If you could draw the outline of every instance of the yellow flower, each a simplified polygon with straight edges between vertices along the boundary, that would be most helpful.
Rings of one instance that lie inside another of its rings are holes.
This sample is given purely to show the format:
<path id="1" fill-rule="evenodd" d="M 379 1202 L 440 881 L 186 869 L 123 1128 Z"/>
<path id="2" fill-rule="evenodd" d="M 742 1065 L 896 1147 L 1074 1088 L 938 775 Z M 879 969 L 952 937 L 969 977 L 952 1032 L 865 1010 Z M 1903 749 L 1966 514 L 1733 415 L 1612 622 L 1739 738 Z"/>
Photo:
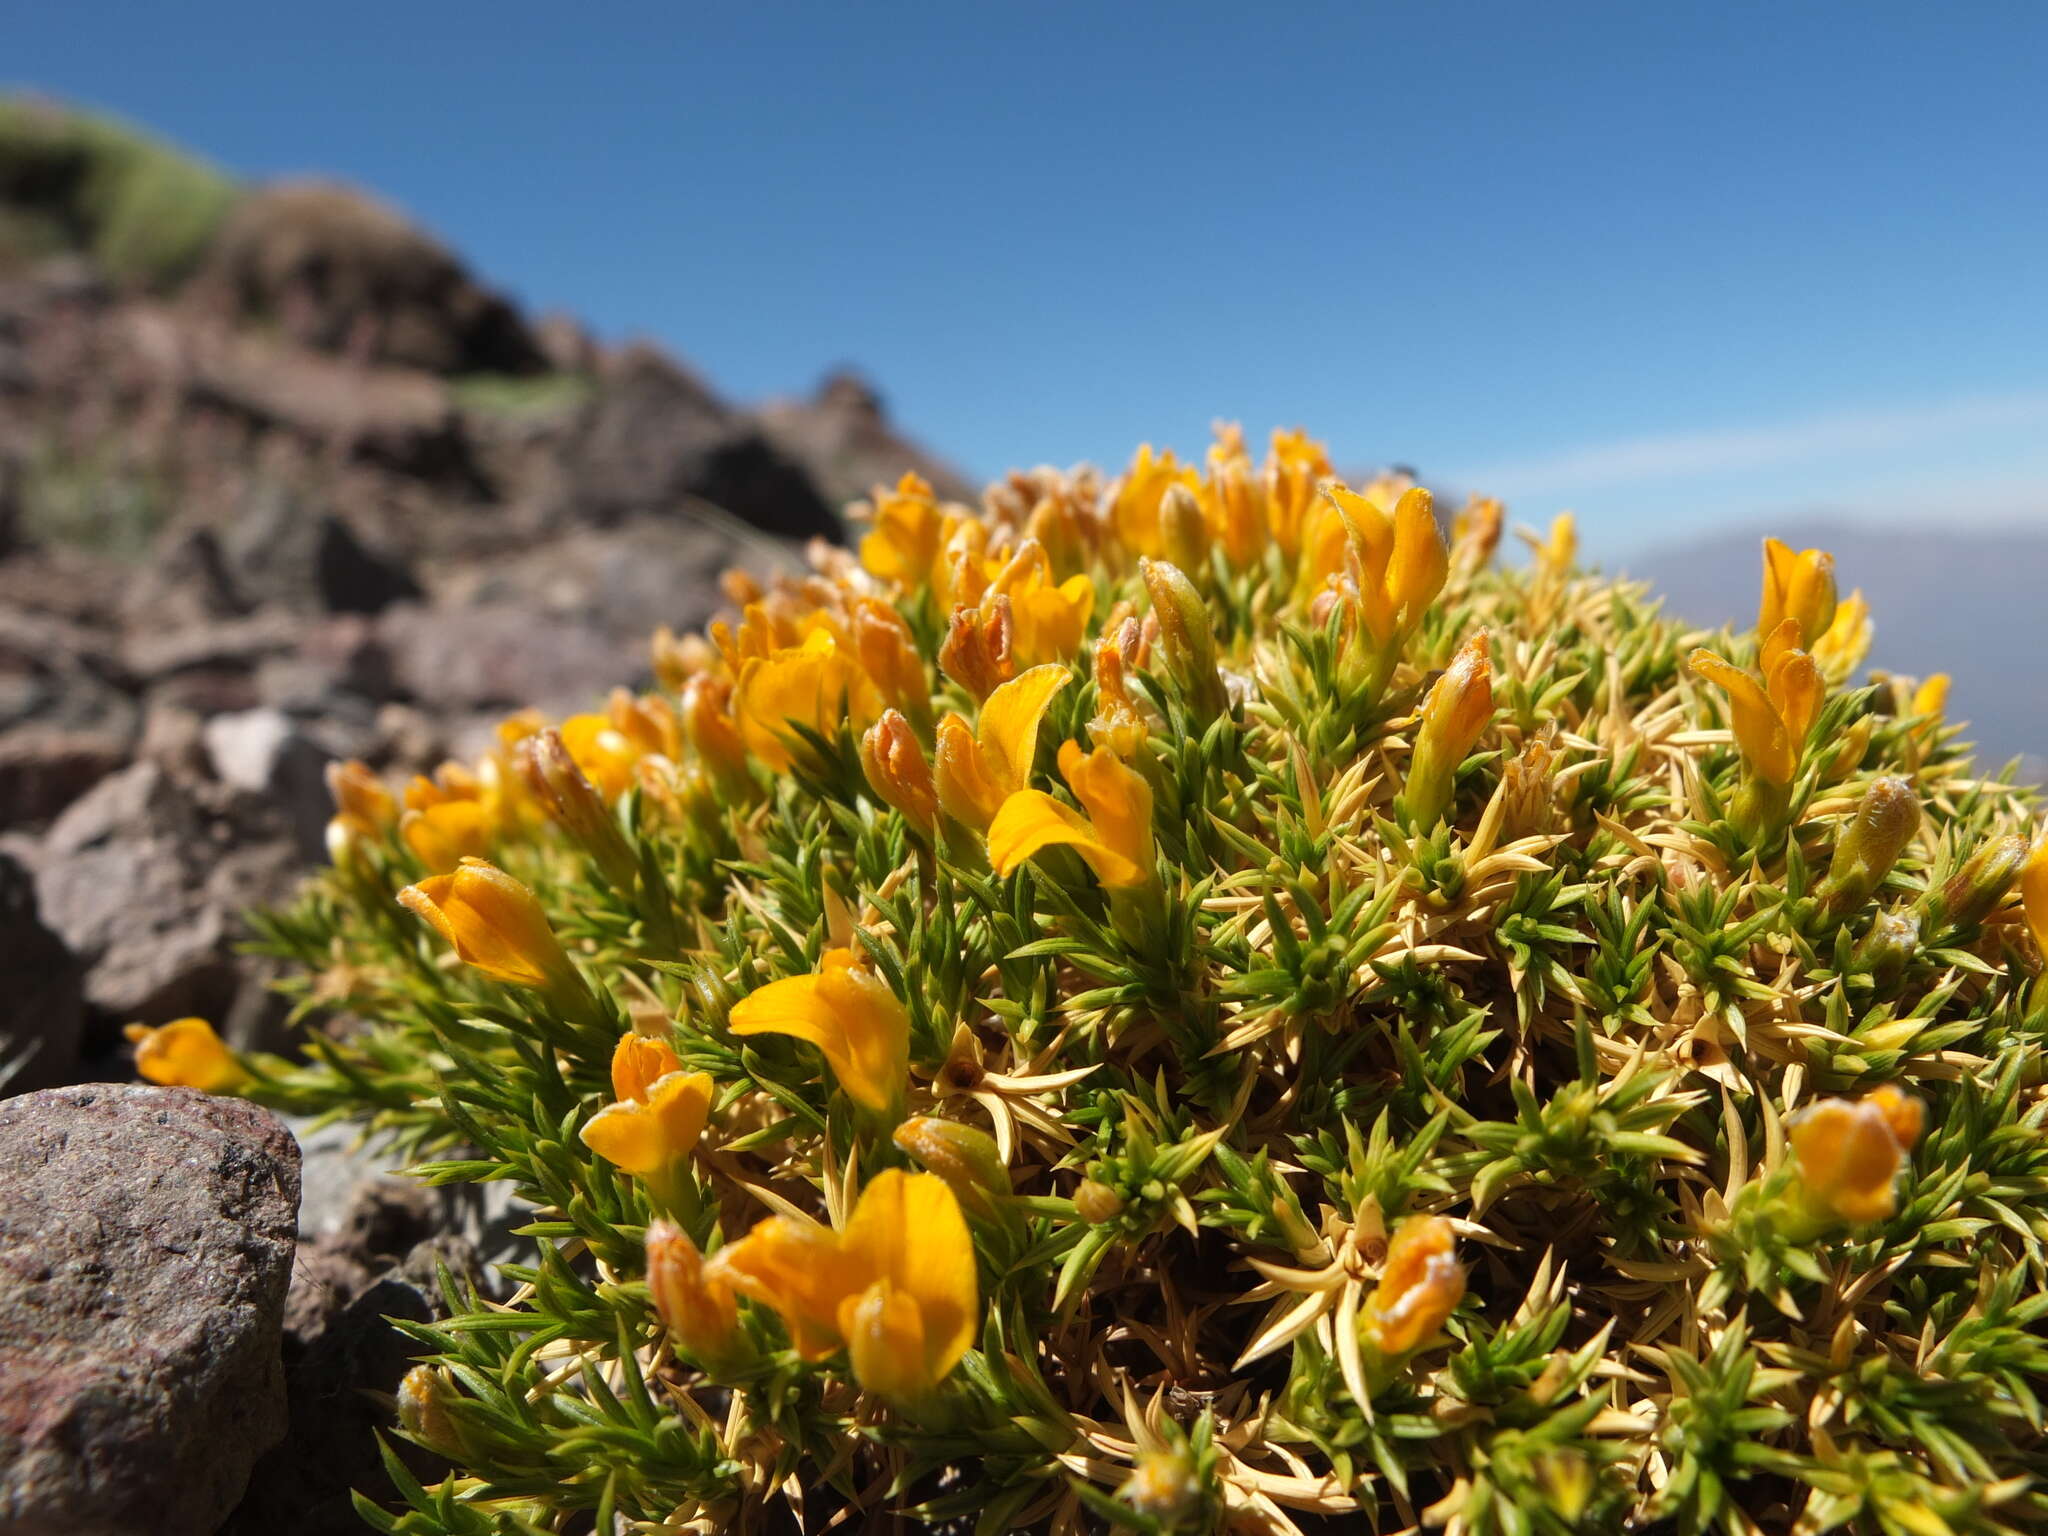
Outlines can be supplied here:
<path id="1" fill-rule="evenodd" d="M 1115 488 L 1111 508 L 1111 522 L 1129 554 L 1157 558 L 1165 554 L 1159 517 L 1162 500 L 1171 487 L 1178 485 L 1194 490 L 1199 485 L 1194 469 L 1180 465 L 1170 450 L 1155 456 L 1150 443 L 1141 446 L 1128 471 Z"/>
<path id="2" fill-rule="evenodd" d="M 902 1003 L 881 979 L 857 964 L 850 949 L 836 948 L 825 952 L 819 973 L 775 981 L 742 999 L 731 1011 L 730 1026 L 734 1035 L 781 1034 L 807 1041 L 822 1050 L 841 1088 L 857 1103 L 877 1112 L 892 1113 L 900 1107 L 908 1073 L 910 1019 Z"/>
<path id="3" fill-rule="evenodd" d="M 1152 796 L 1145 779 L 1105 747 L 1087 753 L 1070 740 L 1060 747 L 1058 766 L 1087 813 L 1085 817 L 1040 790 L 1024 789 L 1012 794 L 1003 803 L 988 831 L 988 855 L 997 874 L 1005 875 L 1049 846 L 1075 847 L 1107 888 L 1128 889 L 1144 885 L 1153 877 Z"/>
<path id="4" fill-rule="evenodd" d="M 993 580 L 988 592 L 1009 598 L 1012 648 L 1018 664 L 1027 668 L 1044 663 L 1068 661 L 1080 648 L 1096 596 L 1092 579 L 1081 573 L 1055 585 L 1049 556 L 1035 540 L 1026 540 Z"/>
<path id="5" fill-rule="evenodd" d="M 1434 826 L 1451 799 L 1457 770 L 1494 714 L 1488 636 L 1483 630 L 1465 641 L 1424 701 L 1402 800 L 1415 828 L 1425 832 Z"/>
<path id="6" fill-rule="evenodd" d="M 1263 474 L 1263 497 L 1269 530 L 1284 554 L 1292 559 L 1301 551 L 1311 515 L 1317 507 L 1321 483 L 1334 472 L 1325 447 L 1298 430 L 1290 433 L 1275 430 Z"/>
<path id="7" fill-rule="evenodd" d="M 860 540 L 861 564 L 876 577 L 912 592 L 932 581 L 946 535 L 946 517 L 940 509 L 930 485 L 914 472 L 905 472 L 892 492 L 876 490 L 870 531 Z"/>
<path id="8" fill-rule="evenodd" d="M 746 768 L 746 744 L 731 713 L 733 684 L 728 680 L 701 674 L 689 678 L 681 693 L 681 731 L 692 750 L 728 798 L 743 795 L 752 785 Z"/>
<path id="9" fill-rule="evenodd" d="M 879 714 L 881 705 L 875 685 L 828 631 L 815 629 L 799 646 L 775 650 L 769 656 L 745 660 L 739 675 L 736 711 L 740 731 L 750 750 L 767 766 L 778 772 L 789 768 L 792 727 L 802 726 L 829 741 L 846 722 L 857 734 Z"/>
<path id="10" fill-rule="evenodd" d="M 464 858 L 454 871 L 423 880 L 398 892 L 399 902 L 431 924 L 465 962 L 501 982 L 548 991 L 582 990 L 583 984 L 555 936 L 544 911 L 530 889 L 509 874 L 480 858 Z"/>
<path id="11" fill-rule="evenodd" d="M 1874 627 L 1870 618 L 1868 605 L 1859 589 L 1838 604 L 1829 627 L 1807 647 L 1829 680 L 1839 684 L 1851 675 L 1867 655 L 1872 639 Z"/>
<path id="12" fill-rule="evenodd" d="M 1322 488 L 1330 508 L 1337 512 L 1347 557 L 1365 625 L 1376 649 L 1398 645 L 1413 633 L 1448 576 L 1448 553 L 1434 516 L 1432 495 L 1424 488 L 1411 487 L 1400 496 L 1391 517 L 1372 501 L 1333 482 Z M 1315 571 L 1311 586 L 1320 586 L 1324 576 L 1335 573 L 1335 562 L 1329 571 Z"/>
<path id="13" fill-rule="evenodd" d="M 125 1037 L 136 1046 L 135 1063 L 138 1073 L 149 1082 L 165 1086 L 185 1086 L 216 1094 L 231 1093 L 248 1082 L 250 1077 L 206 1019 L 188 1016 L 154 1028 L 138 1024 L 127 1026 Z"/>
<path id="14" fill-rule="evenodd" d="M 870 786 L 882 801 L 905 815 L 918 830 L 930 837 L 935 827 L 937 804 L 931 767 L 906 717 L 893 708 L 885 711 L 860 739 L 862 768 Z"/>
<path id="15" fill-rule="evenodd" d="M 1925 1123 L 1922 1101 L 1886 1084 L 1859 1100 L 1825 1098 L 1799 1111 L 1788 1123 L 1787 1132 L 1797 1165 L 1801 1195 L 1813 1208 L 1852 1224 L 1886 1219 L 1896 1208 L 1896 1179 Z"/>
<path id="16" fill-rule="evenodd" d="M 2048 835 L 2043 835 L 2036 842 L 2021 869 L 2019 878 L 2024 916 L 2039 955 L 2048 963 Z"/>
<path id="17" fill-rule="evenodd" d="M 1051 700 L 1072 678 L 1066 666 L 1047 664 L 1035 667 L 992 690 L 981 707 L 977 723 L 971 730 L 961 715 L 948 714 L 938 728 L 935 783 L 937 802 L 949 816 L 980 833 L 986 830 L 1007 799 L 1027 785 L 1036 754 L 1039 728 Z"/>
<path id="18" fill-rule="evenodd" d="M 421 809 L 409 809 L 401 815 L 399 826 L 401 839 L 425 868 L 434 873 L 444 873 L 456 867 L 464 857 L 481 857 L 488 853 L 493 833 L 493 820 L 486 806 L 475 800 L 452 799 Z"/>
<path id="19" fill-rule="evenodd" d="M 940 645 L 938 660 L 941 670 L 977 699 L 983 699 L 1016 674 L 1014 611 L 1008 596 L 992 592 L 976 604 L 955 606 L 949 620 L 947 633 Z"/>
<path id="20" fill-rule="evenodd" d="M 955 1195 L 936 1175 L 889 1169 L 879 1174 L 865 1187 L 843 1232 L 784 1216 L 770 1217 L 710 1259 L 706 1273 L 781 1314 L 800 1354 L 818 1360 L 845 1346 L 856 1377 L 864 1387 L 887 1400 L 911 1404 L 937 1387 L 974 1342 L 980 1301 L 972 1241 Z"/>
<path id="21" fill-rule="evenodd" d="M 330 860 L 339 867 L 356 856 L 362 845 L 374 840 L 393 824 L 399 811 L 394 797 L 366 765 L 356 760 L 328 764 L 325 778 L 336 807 L 336 813 L 327 824 L 325 838 Z"/>
<path id="22" fill-rule="evenodd" d="M 1378 1285 L 1361 1308 L 1359 1323 L 1362 1337 L 1385 1356 L 1404 1355 L 1419 1348 L 1435 1336 L 1463 1296 L 1466 1284 L 1464 1268 L 1455 1259 L 1455 1233 L 1447 1218 L 1432 1216 L 1403 1220 L 1389 1244 Z"/>
<path id="23" fill-rule="evenodd" d="M 715 659 L 715 650 L 702 635 L 690 634 L 679 638 L 667 624 L 656 627 L 650 646 L 651 670 L 660 686 L 672 693 L 681 693 L 692 678 L 706 670 Z"/>
<path id="24" fill-rule="evenodd" d="M 659 755 L 673 760 L 680 755 L 682 743 L 681 727 L 675 711 L 666 699 L 657 694 L 636 695 L 626 688 L 614 688 L 609 696 L 606 715 L 614 729 L 630 743 L 636 757 Z"/>
<path id="25" fill-rule="evenodd" d="M 1788 786 L 1794 779 L 1807 734 L 1819 712 L 1826 686 L 1810 655 L 1801 650 L 1780 647 L 1766 688 L 1750 674 L 1712 651 L 1697 648 L 1690 657 L 1691 670 L 1717 684 L 1727 695 L 1731 728 L 1743 757 L 1760 776 L 1777 787 Z"/>
<path id="26" fill-rule="evenodd" d="M 339 815 L 353 818 L 364 827 L 374 832 L 388 828 L 396 819 L 398 807 L 391 793 L 364 763 L 354 759 L 329 764 L 325 771 L 326 782 Z"/>
<path id="27" fill-rule="evenodd" d="M 715 1091 L 713 1079 L 705 1072 L 687 1074 L 675 1070 L 648 1084 L 644 1098 L 629 1098 L 604 1106 L 584 1124 L 580 1137 L 591 1150 L 626 1172 L 658 1184 L 688 1157 L 702 1135 Z"/>
<path id="28" fill-rule="evenodd" d="M 681 1064 L 672 1047 L 665 1040 L 629 1032 L 618 1041 L 611 1063 L 611 1080 L 615 1100 L 647 1103 L 652 1085 L 661 1078 L 681 1071 Z"/>
<path id="29" fill-rule="evenodd" d="M 648 1289 L 656 1312 L 673 1339 L 695 1360 L 713 1370 L 732 1363 L 744 1352 L 735 1296 L 729 1282 L 707 1271 L 706 1261 L 686 1232 L 664 1218 L 657 1218 L 648 1225 L 645 1239 Z"/>
<path id="30" fill-rule="evenodd" d="M 1944 672 L 1929 675 L 1914 691 L 1911 700 L 1911 712 L 1914 716 L 1937 717 L 1944 711 L 1951 684 L 1950 676 Z"/>
<path id="31" fill-rule="evenodd" d="M 851 622 L 853 648 L 863 670 L 873 680 L 883 701 L 918 718 L 928 727 L 931 687 L 926 668 L 908 624 L 893 606 L 876 598 L 861 598 L 855 605 Z"/>
<path id="32" fill-rule="evenodd" d="M 1214 538 L 1220 543 L 1230 567 L 1241 571 L 1250 568 L 1262 554 L 1269 536 L 1265 485 L 1255 474 L 1249 459 L 1240 452 L 1217 460 L 1212 450 L 1212 471 L 1201 491 L 1202 508 Z"/>
<path id="33" fill-rule="evenodd" d="M 1775 658 L 1773 646 L 1783 647 L 1778 629 L 1788 619 L 1797 625 L 1790 638 L 1791 646 L 1810 649 L 1828 632 L 1835 616 L 1836 594 L 1832 554 L 1816 549 L 1795 552 L 1774 537 L 1764 540 L 1763 582 L 1757 632 L 1766 647 L 1760 661 L 1767 675 Z"/>
<path id="34" fill-rule="evenodd" d="M 634 765 L 642 754 L 631 739 L 617 728 L 608 715 L 587 713 L 565 718 L 559 729 L 560 738 L 575 766 L 609 803 L 614 801 L 630 787 L 634 780 Z"/>
<path id="35" fill-rule="evenodd" d="M 1553 585 L 1561 584 L 1568 576 L 1576 560 L 1578 548 L 1575 516 L 1568 511 L 1560 513 L 1553 519 L 1546 538 L 1533 549 L 1537 581 Z"/>

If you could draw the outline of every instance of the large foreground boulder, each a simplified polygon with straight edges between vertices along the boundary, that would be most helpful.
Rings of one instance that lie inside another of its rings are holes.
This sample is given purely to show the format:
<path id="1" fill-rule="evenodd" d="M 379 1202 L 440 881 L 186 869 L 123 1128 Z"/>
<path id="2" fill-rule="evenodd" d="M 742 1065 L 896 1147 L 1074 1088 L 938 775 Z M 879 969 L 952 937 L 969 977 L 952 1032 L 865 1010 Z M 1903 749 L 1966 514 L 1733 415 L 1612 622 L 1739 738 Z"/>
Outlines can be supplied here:
<path id="1" fill-rule="evenodd" d="M 284 1431 L 285 1397 L 279 1340 L 295 1242 L 300 1157 L 283 1124 L 264 1109 L 187 1090 L 127 1085 L 90 1085 L 25 1095 L 0 1104 L 0 1536 L 202 1536 L 218 1527 L 242 1492 L 252 1464 Z"/>

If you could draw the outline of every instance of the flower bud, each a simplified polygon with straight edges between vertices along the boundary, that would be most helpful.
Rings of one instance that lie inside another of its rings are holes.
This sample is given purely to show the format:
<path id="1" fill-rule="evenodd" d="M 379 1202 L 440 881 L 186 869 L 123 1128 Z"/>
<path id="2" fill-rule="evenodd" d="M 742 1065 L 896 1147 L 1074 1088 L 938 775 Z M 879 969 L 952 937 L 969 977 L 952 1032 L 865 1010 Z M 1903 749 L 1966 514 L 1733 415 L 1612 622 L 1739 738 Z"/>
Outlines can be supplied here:
<path id="1" fill-rule="evenodd" d="M 1362 1338 L 1385 1356 L 1401 1356 L 1420 1348 L 1435 1336 L 1465 1293 L 1465 1271 L 1455 1258 L 1455 1235 L 1449 1220 L 1439 1216 L 1406 1219 L 1398 1228 L 1389 1245 L 1378 1285 L 1360 1311 L 1359 1325 Z"/>
<path id="2" fill-rule="evenodd" d="M 1840 829 L 1829 872 L 1817 892 L 1828 909 L 1838 914 L 1860 907 L 1879 887 L 1919 825 L 1920 805 L 1909 782 L 1902 778 L 1887 775 L 1873 781 L 1852 816 Z"/>
<path id="3" fill-rule="evenodd" d="M 192 1087 L 208 1093 L 225 1094 L 234 1092 L 249 1082 L 249 1075 L 206 1019 L 189 1016 L 155 1028 L 137 1024 L 128 1025 L 124 1036 L 136 1046 L 135 1069 L 145 1080 L 159 1085 Z"/>
<path id="4" fill-rule="evenodd" d="M 1127 761 L 1132 760 L 1150 733 L 1147 720 L 1127 684 L 1126 655 L 1139 646 L 1139 627 L 1136 620 L 1128 618 L 1114 631 L 1105 632 L 1093 645 L 1093 666 L 1097 695 L 1097 712 L 1088 722 L 1089 737 L 1097 746 L 1106 747 Z"/>
<path id="5" fill-rule="evenodd" d="M 1192 1515 L 1200 1505 L 1203 1490 L 1195 1463 L 1185 1444 L 1173 1443 L 1142 1448 L 1137 1454 L 1132 1472 L 1118 1490 L 1118 1495 L 1138 1513 L 1169 1528 Z"/>
<path id="6" fill-rule="evenodd" d="M 1981 923 L 2001 904 L 2029 855 L 2028 839 L 2017 834 L 2006 834 L 1989 840 L 1952 874 L 1939 891 L 1922 900 L 1931 917 L 1954 928 L 1971 928 Z"/>
<path id="7" fill-rule="evenodd" d="M 938 657 L 941 670 L 978 700 L 984 698 L 1016 674 L 1016 659 L 1013 642 L 1014 622 L 1009 597 L 996 593 L 984 605 L 955 607 Z"/>
<path id="8" fill-rule="evenodd" d="M 632 891 L 638 879 L 638 863 L 604 800 L 573 759 L 560 733 L 548 728 L 522 742 L 517 750 L 519 765 L 527 785 L 542 808 L 596 862 L 608 882 L 620 890 Z"/>
<path id="9" fill-rule="evenodd" d="M 929 837 L 934 829 L 937 806 L 931 767 L 906 717 L 893 708 L 884 711 L 875 724 L 864 733 L 860 742 L 861 763 L 869 785 L 883 802 L 902 813 L 917 830 Z"/>
<path id="10" fill-rule="evenodd" d="M 1216 646 L 1208 608 L 1197 589 L 1181 569 L 1166 561 L 1140 559 L 1140 571 L 1158 621 L 1161 648 L 1168 673 L 1178 682 L 1193 714 L 1204 724 L 1228 712 L 1228 697 L 1218 669 Z"/>
<path id="11" fill-rule="evenodd" d="M 995 1139 L 987 1133 L 962 1123 L 921 1115 L 903 1122 L 893 1134 L 896 1145 L 946 1182 L 966 1212 L 986 1219 L 996 1214 L 996 1199 L 1011 1194 L 1011 1181 Z"/>
<path id="12" fill-rule="evenodd" d="M 649 1224 L 646 1235 L 647 1282 L 654 1308 L 676 1344 L 697 1363 L 714 1372 L 732 1365 L 745 1350 L 734 1293 L 724 1279 L 706 1273 L 703 1257 L 687 1233 L 666 1219 L 658 1218 Z"/>
<path id="13" fill-rule="evenodd" d="M 446 1369 L 422 1364 L 411 1368 L 402 1379 L 396 1397 L 399 1422 L 405 1433 L 418 1443 L 441 1454 L 452 1457 L 461 1455 L 460 1439 L 445 1404 L 456 1391 Z"/>
<path id="14" fill-rule="evenodd" d="M 1184 572 L 1197 573 L 1207 570 L 1210 544 L 1210 531 L 1195 493 L 1185 484 L 1175 484 L 1167 490 L 1160 504 L 1160 527 L 1162 547 L 1166 558 Z"/>
<path id="15" fill-rule="evenodd" d="M 1457 770 L 1493 716 L 1491 668 L 1487 634 L 1482 630 L 1463 643 L 1424 701 L 1401 802 L 1412 827 L 1422 832 L 1434 827 L 1451 800 Z"/>
<path id="16" fill-rule="evenodd" d="M 1853 968 L 1870 976 L 1875 984 L 1886 990 L 1896 986 L 1918 949 L 1921 921 L 1918 912 L 1908 911 L 1880 912 L 1873 920 L 1871 927 L 1859 942 L 1852 957 Z"/>
<path id="17" fill-rule="evenodd" d="M 1084 1221 L 1098 1225 L 1115 1220 L 1124 1209 L 1124 1200 L 1113 1188 L 1091 1177 L 1080 1185 L 1075 1196 L 1076 1211 Z"/>
<path id="18" fill-rule="evenodd" d="M 588 1000 L 588 989 L 563 950 L 533 892 L 509 874 L 480 859 L 463 859 L 455 871 L 421 881 L 398 892 L 398 901 L 433 926 L 465 962 L 501 982 L 545 991 L 563 1001 Z"/>

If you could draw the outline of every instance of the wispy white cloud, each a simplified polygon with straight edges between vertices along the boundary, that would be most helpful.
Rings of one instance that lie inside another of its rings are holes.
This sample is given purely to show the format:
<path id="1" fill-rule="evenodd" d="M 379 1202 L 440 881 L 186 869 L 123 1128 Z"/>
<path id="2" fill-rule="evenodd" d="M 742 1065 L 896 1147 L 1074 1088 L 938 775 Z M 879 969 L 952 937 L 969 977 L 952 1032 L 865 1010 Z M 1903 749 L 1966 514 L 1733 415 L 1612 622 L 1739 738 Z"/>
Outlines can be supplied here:
<path id="1" fill-rule="evenodd" d="M 1981 433 L 2021 430 L 2048 433 L 2048 391 L 1971 398 L 1916 407 L 1828 414 L 1775 426 L 1654 436 L 1579 447 L 1519 461 L 1504 462 L 1459 475 L 1458 481 L 1521 497 L 1575 496 L 1618 487 L 1678 482 L 1742 472 L 1782 468 L 1831 460 L 1932 450 L 1944 442 Z"/>

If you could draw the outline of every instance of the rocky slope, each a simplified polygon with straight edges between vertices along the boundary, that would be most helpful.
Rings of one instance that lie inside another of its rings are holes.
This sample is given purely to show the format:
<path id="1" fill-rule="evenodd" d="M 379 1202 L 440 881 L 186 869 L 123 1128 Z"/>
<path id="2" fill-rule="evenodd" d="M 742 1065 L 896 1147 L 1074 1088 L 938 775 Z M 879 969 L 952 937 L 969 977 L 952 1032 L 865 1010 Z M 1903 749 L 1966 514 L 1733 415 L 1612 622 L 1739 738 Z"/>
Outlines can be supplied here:
<path id="1" fill-rule="evenodd" d="M 116 1027 L 199 1011 L 225 1020 L 243 1044 L 274 1033 L 262 976 L 236 957 L 242 907 L 281 895 L 318 848 L 327 760 L 358 755 L 389 771 L 428 766 L 508 706 L 578 709 L 641 672 L 654 625 L 695 627 L 717 603 L 721 569 L 789 561 L 803 538 L 838 538 L 843 500 L 914 467 L 953 495 L 971 488 L 892 428 L 872 387 L 847 374 L 807 398 L 743 408 L 654 344 L 601 345 L 566 318 L 530 319 L 417 226 L 368 195 L 325 183 L 244 187 L 132 131 L 41 102 L 0 101 L 0 915 L 0 1065 L 33 1048 L 10 1079 L 14 1090 L 101 1072 L 121 1076 Z"/>

